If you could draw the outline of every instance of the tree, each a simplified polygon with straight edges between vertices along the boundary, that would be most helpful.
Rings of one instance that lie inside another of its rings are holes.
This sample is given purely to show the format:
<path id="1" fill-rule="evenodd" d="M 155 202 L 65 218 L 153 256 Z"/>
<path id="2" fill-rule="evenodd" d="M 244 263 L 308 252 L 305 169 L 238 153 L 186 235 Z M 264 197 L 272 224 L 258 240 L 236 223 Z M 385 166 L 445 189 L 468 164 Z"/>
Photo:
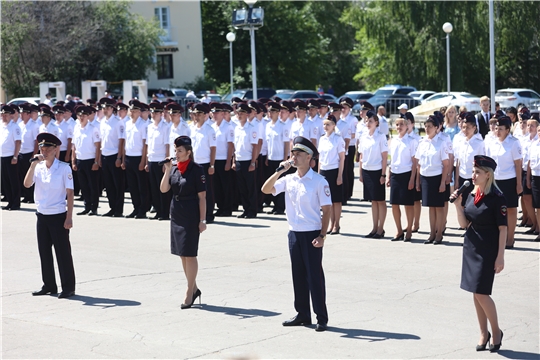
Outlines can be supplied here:
<path id="1" fill-rule="evenodd" d="M 127 79 L 145 78 L 148 69 L 152 68 L 155 48 L 160 42 L 159 36 L 161 32 L 158 24 L 144 20 L 141 16 L 130 13 L 128 1 L 103 1 L 99 2 L 81 1 L 58 2 L 54 1 L 2 1 L 2 80 L 5 88 L 12 96 L 26 96 L 37 93 L 40 81 L 65 81 L 68 92 L 79 93 L 81 81 L 101 78 L 111 82 Z"/>
<path id="2" fill-rule="evenodd" d="M 264 26 L 255 32 L 258 87 L 263 87 L 303 89 L 315 89 L 317 84 L 332 85 L 338 94 L 357 87 L 353 79 L 355 64 L 351 51 L 354 47 L 354 28 L 347 24 L 339 24 L 339 18 L 343 10 L 351 6 L 349 2 L 332 2 L 308 1 L 303 2 L 285 1 L 274 1 L 257 4 L 264 8 L 265 14 Z M 206 77 L 213 79 L 217 84 L 229 82 L 228 46 L 225 36 L 231 30 L 236 33 L 236 40 L 233 45 L 235 69 L 235 87 L 251 87 L 251 61 L 249 31 L 231 29 L 232 9 L 246 7 L 243 2 L 202 1 L 201 5 L 203 26 L 203 40 Z"/>

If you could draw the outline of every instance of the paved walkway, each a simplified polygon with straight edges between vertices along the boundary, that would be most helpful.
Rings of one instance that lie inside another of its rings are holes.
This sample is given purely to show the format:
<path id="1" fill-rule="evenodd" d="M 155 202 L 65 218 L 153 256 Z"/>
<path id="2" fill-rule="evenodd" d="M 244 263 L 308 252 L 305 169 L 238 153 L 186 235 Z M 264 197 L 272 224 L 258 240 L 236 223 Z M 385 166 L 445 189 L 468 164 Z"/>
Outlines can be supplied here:
<path id="1" fill-rule="evenodd" d="M 9 358 L 395 358 L 539 358 L 539 245 L 519 227 L 515 249 L 505 253 L 506 269 L 495 278 L 494 294 L 505 339 L 499 355 L 474 351 L 479 335 L 471 294 L 459 289 L 462 247 L 454 211 L 450 210 L 444 245 L 423 245 L 428 225 L 427 211 L 423 211 L 420 232 L 411 243 L 389 242 L 396 230 L 389 210 L 385 239 L 366 239 L 361 236 L 371 230 L 370 203 L 353 200 L 344 209 L 341 235 L 329 236 L 325 245 L 324 256 L 330 331 L 317 334 L 312 327 L 283 328 L 280 322 L 294 315 L 289 257 L 287 247 L 287 225 L 284 216 L 261 215 L 256 219 L 222 218 L 201 236 L 198 283 L 202 293 L 202 305 L 186 310 L 179 309 L 186 289 L 180 259 L 169 253 L 169 223 L 157 221 L 76 216 L 71 236 L 77 279 L 77 296 L 63 301 L 51 296 L 32 297 L 30 292 L 41 287 L 40 268 L 36 242 L 34 206 L 23 205 L 23 211 L 2 213 L 2 358 Z M 101 213 L 109 209 L 102 198 Z M 356 189 L 355 198 L 361 197 Z"/>

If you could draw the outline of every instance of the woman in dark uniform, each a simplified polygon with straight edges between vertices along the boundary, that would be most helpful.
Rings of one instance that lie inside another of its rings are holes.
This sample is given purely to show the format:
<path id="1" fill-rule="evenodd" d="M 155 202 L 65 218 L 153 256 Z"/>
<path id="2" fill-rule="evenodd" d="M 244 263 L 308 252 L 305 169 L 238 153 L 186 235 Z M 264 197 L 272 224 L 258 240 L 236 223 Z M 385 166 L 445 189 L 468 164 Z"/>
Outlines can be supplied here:
<path id="1" fill-rule="evenodd" d="M 477 352 L 485 349 L 491 337 L 487 325 L 488 319 L 492 328 L 493 340 L 489 346 L 490 353 L 498 351 L 502 343 L 503 333 L 499 327 L 496 308 L 495 304 L 490 296 L 492 291 L 494 276 L 502 271 L 504 267 L 504 252 L 507 234 L 507 211 L 506 200 L 501 191 L 496 184 L 494 174 L 497 164 L 491 157 L 478 155 L 474 157 L 474 165 L 472 179 L 475 188 L 467 198 L 465 208 L 456 207 L 460 227 L 467 228 L 463 248 L 462 276 L 460 288 L 473 293 L 473 297 L 481 332 L 479 343 L 476 348 Z M 451 197 L 455 199 L 458 197 L 456 190 Z"/>
<path id="2" fill-rule="evenodd" d="M 190 308 L 198 296 L 200 301 L 201 292 L 196 283 L 198 268 L 197 256 L 200 233 L 206 230 L 206 187 L 204 169 L 193 161 L 193 155 L 191 140 L 188 136 L 180 136 L 174 141 L 177 164 L 174 168 L 171 161 L 165 164 L 165 172 L 160 185 L 161 192 L 166 194 L 172 187 L 173 197 L 170 207 L 171 231 L 171 253 L 180 256 L 188 285 L 185 298 L 181 308 L 183 309 Z"/>

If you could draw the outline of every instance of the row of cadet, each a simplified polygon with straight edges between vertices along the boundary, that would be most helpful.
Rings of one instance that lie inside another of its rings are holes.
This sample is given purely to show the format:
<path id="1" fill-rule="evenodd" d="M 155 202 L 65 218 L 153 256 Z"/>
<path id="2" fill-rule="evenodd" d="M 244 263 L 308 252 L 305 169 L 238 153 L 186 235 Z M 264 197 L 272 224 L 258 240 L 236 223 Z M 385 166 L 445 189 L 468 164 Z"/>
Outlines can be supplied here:
<path id="1" fill-rule="evenodd" d="M 374 221 L 369 237 L 384 237 L 384 221 L 386 214 L 384 185 L 390 186 L 390 202 L 395 212 L 404 204 L 406 214 L 410 213 L 410 193 L 401 193 L 397 189 L 413 190 L 413 215 L 406 228 L 393 237 L 409 239 L 419 226 L 420 199 L 425 195 L 424 203 L 433 213 L 428 242 L 439 243 L 442 239 L 448 206 L 447 202 L 451 184 L 455 178 L 458 187 L 471 178 L 472 160 L 475 154 L 486 153 L 502 164 L 496 172 L 496 181 L 515 179 L 515 187 L 510 183 L 505 196 L 514 188 L 515 196 L 509 200 L 509 215 L 513 217 L 515 198 L 522 193 L 523 223 L 532 226 L 531 232 L 537 233 L 538 227 L 534 207 L 540 200 L 533 202 L 534 162 L 531 170 L 529 187 L 527 181 L 528 152 L 514 149 L 526 161 L 508 160 L 511 152 L 507 148 L 517 140 L 520 147 L 525 150 L 537 138 L 536 132 L 528 128 L 529 109 L 507 109 L 508 118 L 498 125 L 503 112 L 489 113 L 489 98 L 483 97 L 481 102 L 483 110 L 475 116 L 467 113 L 458 114 L 454 106 L 437 113 L 426 120 L 426 137 L 422 140 L 414 131 L 414 117 L 406 111 L 400 110 L 408 136 L 414 139 L 411 146 L 400 136 L 394 137 L 388 146 L 388 123 L 384 117 L 384 109 L 376 111 L 367 101 L 362 107 L 360 123 L 351 113 L 353 102 L 347 98 L 340 99 L 338 103 L 329 103 L 321 99 L 280 103 L 264 99 L 246 102 L 234 97 L 231 105 L 218 103 L 188 104 L 190 120 L 182 119 L 183 107 L 173 102 L 143 104 L 135 99 L 124 105 L 109 98 L 72 106 L 60 103 L 51 108 L 43 105 L 2 106 L 2 193 L 8 202 L 7 209 L 18 210 L 20 195 L 27 202 L 32 202 L 32 190 L 21 192 L 20 184 L 28 166 L 28 161 L 37 150 L 35 139 L 38 132 L 51 132 L 62 140 L 60 160 L 71 163 L 86 206 L 80 214 L 96 215 L 101 189 L 106 188 L 110 210 L 102 216 L 123 216 L 124 194 L 127 185 L 135 209 L 126 217 L 145 218 L 152 207 L 156 212 L 155 219 L 167 219 L 171 195 L 159 193 L 159 184 L 163 172 L 161 162 L 174 154 L 174 139 L 184 134 L 192 138 L 195 161 L 205 168 L 208 190 L 207 222 L 211 223 L 215 216 L 229 216 L 242 204 L 244 210 L 238 217 L 253 218 L 267 204 L 274 204 L 269 213 L 283 214 L 285 210 L 284 198 L 263 195 L 259 187 L 289 155 L 291 141 L 298 135 L 310 139 L 320 150 L 317 169 L 329 179 L 334 206 L 330 233 L 340 233 L 341 206 L 351 198 L 354 184 L 354 161 L 360 161 L 360 181 L 364 183 L 364 199 L 372 202 Z M 508 246 L 513 246 L 513 232 L 510 228 Z M 383 160 L 385 151 L 390 157 L 390 166 Z M 402 229 L 396 212 L 395 221 L 398 229 Z M 399 134 L 402 121 L 396 121 L 396 128 Z M 413 156 L 407 160 L 407 147 Z M 218 209 L 214 214 L 215 202 Z"/>

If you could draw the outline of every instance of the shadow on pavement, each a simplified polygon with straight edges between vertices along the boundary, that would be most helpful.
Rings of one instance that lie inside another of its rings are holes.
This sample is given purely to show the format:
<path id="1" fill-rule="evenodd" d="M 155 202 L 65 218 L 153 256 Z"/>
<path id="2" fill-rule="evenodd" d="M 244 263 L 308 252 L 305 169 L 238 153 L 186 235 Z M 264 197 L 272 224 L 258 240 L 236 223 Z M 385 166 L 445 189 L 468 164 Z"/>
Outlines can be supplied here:
<path id="1" fill-rule="evenodd" d="M 106 308 L 121 306 L 138 306 L 142 304 L 137 301 L 118 299 L 103 298 L 80 295 L 76 294 L 68 300 L 74 300 L 83 302 L 83 305 L 90 306 L 95 306 L 99 307 Z"/>
<path id="2" fill-rule="evenodd" d="M 540 359 L 540 355 L 537 353 L 523 352 L 519 351 L 507 350 L 502 349 L 498 351 L 498 354 L 504 357 L 511 359 Z"/>
<path id="3" fill-rule="evenodd" d="M 340 337 L 351 338 L 363 340 L 376 341 L 382 341 L 391 339 L 398 340 L 418 340 L 422 339 L 417 335 L 400 333 L 383 332 L 371 330 L 363 329 L 352 329 L 329 326 L 327 331 L 331 332 L 340 333 L 344 334 Z"/>
<path id="4" fill-rule="evenodd" d="M 219 313 L 222 313 L 226 315 L 230 315 L 239 317 L 241 319 L 259 317 L 271 317 L 280 315 L 282 314 L 265 310 L 257 309 L 249 309 L 229 307 L 209 305 L 204 304 L 193 308 L 199 308 L 202 310 Z"/>
<path id="5" fill-rule="evenodd" d="M 213 225 L 214 224 L 227 226 L 234 227 L 242 227 L 261 228 L 268 228 L 271 226 L 267 225 L 249 224 L 232 223 L 230 222 L 218 221 L 214 221 Z"/>

